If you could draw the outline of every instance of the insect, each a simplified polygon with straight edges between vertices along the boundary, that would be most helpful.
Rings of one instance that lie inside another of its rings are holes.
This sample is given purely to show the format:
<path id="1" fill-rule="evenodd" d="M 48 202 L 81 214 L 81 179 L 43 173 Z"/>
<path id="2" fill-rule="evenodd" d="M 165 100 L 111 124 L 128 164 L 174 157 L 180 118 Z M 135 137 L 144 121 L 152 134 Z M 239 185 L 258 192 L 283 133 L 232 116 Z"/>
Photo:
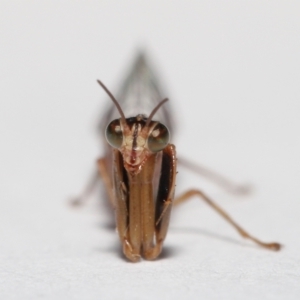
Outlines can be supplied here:
<path id="1" fill-rule="evenodd" d="M 247 238 L 259 245 L 272 250 L 280 250 L 280 243 L 265 243 L 250 235 L 242 228 L 221 208 L 211 199 L 200 190 L 196 189 L 189 190 L 178 197 L 174 197 L 175 193 L 176 170 L 177 162 L 175 146 L 170 143 L 170 132 L 172 125 L 168 112 L 169 106 L 168 99 L 162 100 L 160 89 L 153 74 L 146 61 L 144 55 L 140 55 L 137 59 L 117 98 L 117 100 L 102 82 L 98 80 L 98 82 L 111 99 L 113 104 L 106 113 L 102 125 L 105 135 L 106 155 L 98 161 L 98 171 L 105 184 L 107 193 L 115 211 L 116 226 L 125 257 L 132 262 L 136 262 L 143 258 L 149 260 L 156 259 L 162 251 L 163 243 L 167 234 L 172 206 L 186 201 L 193 196 L 197 196 L 203 200 L 235 228 L 243 238 Z M 229 187 L 229 183 L 216 175 L 213 179 Z"/>

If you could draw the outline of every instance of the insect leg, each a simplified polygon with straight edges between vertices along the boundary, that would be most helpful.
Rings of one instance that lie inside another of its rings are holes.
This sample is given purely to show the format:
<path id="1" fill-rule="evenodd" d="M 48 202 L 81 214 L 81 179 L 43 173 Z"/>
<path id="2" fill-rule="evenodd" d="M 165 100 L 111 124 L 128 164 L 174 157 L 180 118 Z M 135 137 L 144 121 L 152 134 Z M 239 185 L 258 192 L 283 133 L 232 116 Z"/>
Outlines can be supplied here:
<path id="1" fill-rule="evenodd" d="M 247 238 L 251 240 L 255 243 L 265 248 L 276 251 L 280 250 L 281 245 L 278 243 L 272 242 L 274 243 L 266 243 L 259 240 L 248 233 L 239 225 L 220 207 L 212 200 L 202 192 L 203 191 L 191 189 L 180 196 L 174 200 L 174 205 L 177 205 L 186 201 L 190 199 L 191 197 L 196 196 L 200 197 L 205 202 L 218 213 L 237 230 L 242 237 Z"/>
<path id="2" fill-rule="evenodd" d="M 151 260 L 154 259 L 161 253 L 163 242 L 167 234 L 171 211 L 175 188 L 176 172 L 176 159 L 175 146 L 170 144 L 163 150 L 160 177 L 158 190 L 156 203 L 155 222 L 155 242 L 154 246 L 148 247 L 143 249 L 145 259 Z"/>
<path id="3" fill-rule="evenodd" d="M 129 186 L 129 180 L 125 169 L 124 168 L 123 159 L 121 153 L 117 149 L 113 149 L 113 189 L 114 205 L 117 231 L 122 244 L 123 252 L 127 259 L 133 262 L 136 262 L 140 260 L 140 246 L 139 242 L 135 242 L 133 237 L 130 234 L 130 228 L 129 217 L 130 209 L 133 210 L 133 205 L 129 206 L 129 197 L 135 198 L 133 195 L 134 191 L 137 192 L 137 189 L 131 192 Z M 137 212 L 136 217 L 138 218 L 140 214 Z"/>
<path id="4" fill-rule="evenodd" d="M 108 170 L 107 161 L 105 157 L 98 159 L 97 163 L 98 169 L 99 174 L 103 181 L 106 189 L 107 194 L 114 209 L 114 207 L 115 207 L 113 191 L 113 186 L 111 178 L 111 174 Z"/>
<path id="5" fill-rule="evenodd" d="M 72 199 L 71 198 L 70 204 L 74 206 L 77 206 L 82 205 L 90 199 L 91 193 L 92 195 L 94 191 L 99 179 L 99 175 L 97 170 L 94 170 L 86 186 L 81 194 L 81 195 L 78 196 Z"/>
<path id="6" fill-rule="evenodd" d="M 184 158 L 180 157 L 178 159 L 178 163 L 192 171 L 208 179 L 225 190 L 230 193 L 239 195 L 243 195 L 247 194 L 251 192 L 251 187 L 246 185 L 240 185 L 235 183 L 228 179 L 224 176 L 220 174 L 205 167 L 190 161 Z"/>
<path id="7" fill-rule="evenodd" d="M 124 237 L 122 242 L 123 246 L 123 252 L 124 254 L 127 258 L 128 259 L 133 262 L 138 262 L 140 259 L 140 254 L 136 253 L 135 254 L 131 244 L 128 239 L 129 238 Z"/>

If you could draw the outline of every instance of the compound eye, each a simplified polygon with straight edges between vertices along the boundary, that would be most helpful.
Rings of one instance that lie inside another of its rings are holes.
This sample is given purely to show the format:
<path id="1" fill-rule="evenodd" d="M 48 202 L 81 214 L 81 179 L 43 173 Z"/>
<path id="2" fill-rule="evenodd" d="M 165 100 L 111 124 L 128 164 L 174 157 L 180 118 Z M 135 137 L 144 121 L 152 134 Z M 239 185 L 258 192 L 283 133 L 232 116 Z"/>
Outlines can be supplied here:
<path id="1" fill-rule="evenodd" d="M 162 150 L 168 145 L 170 137 L 169 131 L 167 128 L 167 127 L 160 123 L 158 123 L 154 128 L 148 138 L 148 147 L 151 152 L 155 152 L 154 153 Z"/>
<path id="2" fill-rule="evenodd" d="M 115 148 L 119 148 L 122 146 L 123 140 L 123 134 L 121 126 L 120 121 L 119 119 L 115 120 L 114 120 L 107 126 L 105 134 L 107 142 L 113 147 Z"/>

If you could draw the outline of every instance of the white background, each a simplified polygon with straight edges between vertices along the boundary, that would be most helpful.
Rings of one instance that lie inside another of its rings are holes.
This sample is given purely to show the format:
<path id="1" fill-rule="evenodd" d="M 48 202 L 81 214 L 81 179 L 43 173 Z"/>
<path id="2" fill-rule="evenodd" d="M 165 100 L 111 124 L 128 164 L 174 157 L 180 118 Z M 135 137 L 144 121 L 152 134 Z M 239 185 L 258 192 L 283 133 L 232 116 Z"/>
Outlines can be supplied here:
<path id="1" fill-rule="evenodd" d="M 0 220 L 0 299 L 279 299 L 300 299 L 300 145 L 299 140 L 300 118 L 300 9 L 297 1 L 150 1 L 49 1 L 1 1 L 0 10 Z M 219 171 L 239 183 L 250 183 L 254 188 L 250 195 L 242 197 L 229 195 L 205 180 L 179 168 L 178 192 L 190 187 L 201 187 L 250 232 L 267 241 L 280 241 L 285 247 L 277 253 L 262 249 L 239 237 L 236 232 L 203 203 L 194 199 L 174 212 L 163 256 L 155 262 L 128 263 L 121 254 L 117 235 L 110 229 L 113 219 L 103 204 L 104 200 L 97 194 L 85 208 L 75 210 L 68 206 L 68 198 L 80 192 L 94 166 L 95 159 L 103 153 L 95 128 L 107 99 L 95 80 L 100 78 L 115 92 L 139 48 L 146 50 L 157 72 L 167 85 L 167 95 L 173 104 L 177 130 L 173 140 L 180 155 Z"/>

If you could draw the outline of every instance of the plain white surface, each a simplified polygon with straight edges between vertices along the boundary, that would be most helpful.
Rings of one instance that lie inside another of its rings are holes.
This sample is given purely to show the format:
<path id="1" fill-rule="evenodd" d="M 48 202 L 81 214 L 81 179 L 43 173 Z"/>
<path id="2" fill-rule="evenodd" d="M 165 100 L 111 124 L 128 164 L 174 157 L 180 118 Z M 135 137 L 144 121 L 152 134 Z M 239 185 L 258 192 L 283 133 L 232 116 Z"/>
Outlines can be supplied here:
<path id="1" fill-rule="evenodd" d="M 299 157 L 300 97 L 300 9 L 297 1 L 154 1 L 148 2 L 126 1 L 1 1 L 0 8 L 0 156 L 1 160 L 0 177 L 0 299 L 300 299 L 300 162 Z M 239 237 L 233 229 L 196 198 L 174 212 L 162 259 L 152 262 L 128 263 L 120 253 L 118 239 L 111 227 L 113 218 L 97 195 L 83 210 L 73 210 L 67 204 L 67 198 L 80 192 L 97 158 L 102 152 L 95 129 L 106 97 L 95 81 L 99 77 L 115 92 L 139 47 L 146 49 L 159 74 L 167 84 L 168 95 L 173 103 L 177 129 L 175 142 L 179 154 L 227 175 L 237 182 L 253 184 L 254 192 L 246 197 L 231 196 L 203 179 L 179 168 L 178 193 L 190 187 L 201 187 L 250 232 L 266 241 L 278 241 L 286 245 L 279 254 L 261 249 Z"/>

